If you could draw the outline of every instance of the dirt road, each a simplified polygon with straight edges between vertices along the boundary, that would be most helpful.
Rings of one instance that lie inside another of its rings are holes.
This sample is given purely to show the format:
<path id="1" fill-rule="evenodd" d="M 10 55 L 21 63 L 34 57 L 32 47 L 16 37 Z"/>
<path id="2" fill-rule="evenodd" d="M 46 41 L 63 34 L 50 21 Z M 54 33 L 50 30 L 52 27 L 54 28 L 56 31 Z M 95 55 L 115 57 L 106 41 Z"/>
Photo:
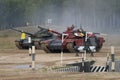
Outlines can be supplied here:
<path id="1" fill-rule="evenodd" d="M 106 73 L 107 72 L 99 73 L 87 73 L 69 72 L 51 72 L 43 71 L 43 67 L 44 68 L 52 66 L 60 66 L 61 64 L 61 62 L 60 53 L 57 54 L 55 53 L 46 54 L 45 52 L 41 50 L 37 50 L 36 53 L 36 70 L 34 71 L 30 70 L 32 69 L 28 67 L 31 63 L 31 58 L 28 54 L 28 50 L 9 49 L 1 49 L 0 52 L 0 80 L 120 80 L 120 73 L 114 72 L 113 74 L 112 72 Z M 107 53 L 110 53 L 110 48 L 108 47 L 104 47 L 99 53 L 95 53 L 94 56 L 95 57 L 90 57 L 90 54 L 87 54 L 87 59 L 90 60 L 94 60 L 96 61 L 95 65 L 105 65 L 106 63 L 106 57 Z M 75 57 L 75 53 L 66 53 L 64 54 L 63 55 L 63 65 L 68 63 L 77 62 L 81 61 L 81 54 L 79 54 L 79 57 Z M 116 58 L 119 59 L 120 59 L 120 48 L 118 47 L 115 48 Z"/>

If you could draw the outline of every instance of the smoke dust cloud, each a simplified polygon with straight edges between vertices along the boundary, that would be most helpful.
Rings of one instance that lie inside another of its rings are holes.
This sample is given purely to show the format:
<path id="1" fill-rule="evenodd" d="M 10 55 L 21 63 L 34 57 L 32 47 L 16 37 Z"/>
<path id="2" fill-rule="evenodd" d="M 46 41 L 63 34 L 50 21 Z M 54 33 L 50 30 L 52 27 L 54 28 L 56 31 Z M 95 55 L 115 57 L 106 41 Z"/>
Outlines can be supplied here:
<path id="1" fill-rule="evenodd" d="M 34 24 L 45 24 L 47 20 L 48 19 L 52 19 L 52 24 L 55 25 L 59 26 L 63 26 L 64 27 L 60 28 L 64 30 L 65 26 L 71 26 L 73 24 L 78 27 L 82 26 L 85 29 L 89 31 L 108 33 L 115 33 L 115 34 L 120 32 L 120 0 L 66 0 L 66 2 L 62 3 L 59 5 L 54 4 L 50 4 L 46 6 L 46 5 L 41 9 L 38 8 L 36 12 L 34 13 L 34 17 L 32 21 L 33 21 Z"/>

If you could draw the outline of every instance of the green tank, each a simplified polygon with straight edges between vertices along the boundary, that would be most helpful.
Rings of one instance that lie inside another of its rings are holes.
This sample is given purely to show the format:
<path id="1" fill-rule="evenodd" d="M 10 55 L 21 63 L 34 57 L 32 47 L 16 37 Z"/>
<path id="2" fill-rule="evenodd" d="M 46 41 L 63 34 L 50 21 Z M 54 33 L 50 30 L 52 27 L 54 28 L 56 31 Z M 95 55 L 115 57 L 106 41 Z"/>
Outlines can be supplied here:
<path id="1" fill-rule="evenodd" d="M 52 39 L 56 36 L 53 35 L 53 33 L 49 32 L 48 29 L 38 26 L 39 30 L 33 34 L 28 32 L 22 31 L 14 28 L 10 28 L 13 30 L 21 33 L 23 32 L 30 37 L 31 37 L 31 43 L 33 46 L 34 44 L 36 49 L 41 49 L 41 43 L 40 42 L 44 40 Z M 28 49 L 29 48 L 28 37 L 27 37 L 24 39 L 15 40 L 15 44 L 18 49 Z"/>

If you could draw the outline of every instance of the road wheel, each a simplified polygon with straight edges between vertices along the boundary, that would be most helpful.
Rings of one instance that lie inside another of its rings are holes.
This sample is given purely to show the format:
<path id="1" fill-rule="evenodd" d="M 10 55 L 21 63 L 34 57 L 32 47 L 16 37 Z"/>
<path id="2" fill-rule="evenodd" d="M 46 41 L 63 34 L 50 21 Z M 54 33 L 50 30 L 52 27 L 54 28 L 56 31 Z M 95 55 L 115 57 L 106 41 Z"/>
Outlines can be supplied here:
<path id="1" fill-rule="evenodd" d="M 41 43 L 41 49 L 45 51 L 46 53 L 50 53 L 51 51 L 47 48 L 47 44 L 43 43 Z"/>
<path id="2" fill-rule="evenodd" d="M 20 41 L 15 41 L 15 44 L 18 49 L 22 49 L 24 48 L 20 45 Z"/>
<path id="3" fill-rule="evenodd" d="M 37 41 L 35 41 L 34 44 L 36 48 L 37 49 L 41 49 L 41 46 L 39 42 Z"/>
<path id="4" fill-rule="evenodd" d="M 75 53 L 76 52 L 74 48 L 74 43 L 70 42 L 69 44 L 68 42 L 66 46 L 68 50 L 70 53 Z"/>

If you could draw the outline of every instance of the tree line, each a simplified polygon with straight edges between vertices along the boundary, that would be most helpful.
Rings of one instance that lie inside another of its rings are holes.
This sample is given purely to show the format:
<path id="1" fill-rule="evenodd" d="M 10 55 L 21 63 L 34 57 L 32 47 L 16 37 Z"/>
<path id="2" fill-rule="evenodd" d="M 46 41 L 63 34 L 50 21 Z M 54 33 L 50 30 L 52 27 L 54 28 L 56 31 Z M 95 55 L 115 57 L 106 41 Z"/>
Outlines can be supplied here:
<path id="1" fill-rule="evenodd" d="M 81 26 L 85 26 L 88 29 L 104 31 L 104 32 L 113 30 L 113 27 L 116 32 L 120 31 L 119 30 L 120 22 L 120 0 L 0 0 L 0 29 L 6 29 L 11 27 L 16 27 L 25 26 L 27 22 L 31 24 L 29 25 L 35 25 L 44 24 L 46 23 L 48 19 L 52 19 L 52 23 L 56 25 L 64 26 L 74 24 L 78 26 L 83 25 Z M 106 27 L 109 27 L 107 30 Z"/>
<path id="2" fill-rule="evenodd" d="M 26 22 L 28 22 L 32 24 L 35 24 L 32 22 L 35 22 L 31 19 L 36 18 L 33 16 L 37 15 L 37 13 L 42 16 L 38 17 L 41 18 L 42 18 L 41 20 L 42 22 L 42 19 L 44 19 L 46 12 L 45 14 L 45 9 L 47 13 L 48 10 L 51 10 L 52 8 L 52 5 L 54 5 L 53 7 L 58 7 L 58 6 L 60 7 L 64 1 L 65 0 L 0 0 L 0 29 L 4 29 L 9 28 L 9 27 L 14 25 L 15 26 L 22 26 L 26 25 Z M 51 4 L 51 7 L 48 6 L 50 6 Z"/>

